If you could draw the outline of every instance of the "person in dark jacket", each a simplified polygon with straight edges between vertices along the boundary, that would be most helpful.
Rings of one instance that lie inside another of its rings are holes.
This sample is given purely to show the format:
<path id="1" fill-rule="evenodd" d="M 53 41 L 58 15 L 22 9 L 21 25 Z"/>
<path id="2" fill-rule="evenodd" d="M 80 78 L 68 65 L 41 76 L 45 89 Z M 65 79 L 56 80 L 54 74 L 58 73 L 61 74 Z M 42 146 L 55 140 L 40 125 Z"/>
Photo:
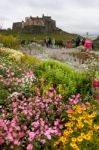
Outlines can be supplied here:
<path id="1" fill-rule="evenodd" d="M 76 47 L 78 47 L 79 46 L 81 41 L 79 35 L 76 39 Z"/>
<path id="2" fill-rule="evenodd" d="M 85 41 L 86 39 L 84 37 L 82 40 L 82 44 L 84 47 Z"/>

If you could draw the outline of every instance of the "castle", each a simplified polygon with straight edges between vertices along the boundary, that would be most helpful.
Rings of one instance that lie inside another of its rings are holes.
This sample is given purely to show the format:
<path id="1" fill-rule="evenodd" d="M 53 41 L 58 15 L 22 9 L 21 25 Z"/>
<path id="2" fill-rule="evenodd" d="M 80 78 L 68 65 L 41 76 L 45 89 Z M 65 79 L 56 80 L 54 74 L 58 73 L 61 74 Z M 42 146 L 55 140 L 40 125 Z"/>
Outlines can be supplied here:
<path id="1" fill-rule="evenodd" d="M 52 32 L 56 30 L 57 28 L 56 29 L 56 24 L 55 20 L 53 20 L 52 21 L 51 16 L 44 16 L 44 15 L 43 13 L 42 17 L 40 17 L 36 16 L 38 17 L 33 17 L 29 16 L 31 17 L 27 17 L 26 16 L 25 21 L 13 23 L 13 29 L 14 31 L 18 31 L 28 33 L 42 33 L 46 32 L 44 33 L 48 32 Z"/>

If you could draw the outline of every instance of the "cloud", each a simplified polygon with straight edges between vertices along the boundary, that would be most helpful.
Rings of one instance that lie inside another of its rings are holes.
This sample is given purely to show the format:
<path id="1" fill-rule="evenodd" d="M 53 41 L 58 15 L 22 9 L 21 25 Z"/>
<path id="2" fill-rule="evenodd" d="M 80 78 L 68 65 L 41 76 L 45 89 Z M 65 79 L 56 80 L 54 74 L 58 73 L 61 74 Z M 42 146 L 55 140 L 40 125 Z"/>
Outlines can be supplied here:
<path id="1" fill-rule="evenodd" d="M 3 26 L 7 28 L 7 27 L 11 27 L 13 22 L 24 20 L 25 17 L 28 16 L 40 16 L 44 13 L 46 15 L 51 15 L 54 20 L 56 20 L 57 26 L 63 29 L 68 32 L 80 33 L 85 32 L 91 32 L 95 33 L 99 32 L 99 28 L 98 30 L 99 24 L 98 20 L 99 18 L 99 0 L 41 0 L 18 0 L 4 0 L 0 2 L 0 23 L 3 23 Z"/>

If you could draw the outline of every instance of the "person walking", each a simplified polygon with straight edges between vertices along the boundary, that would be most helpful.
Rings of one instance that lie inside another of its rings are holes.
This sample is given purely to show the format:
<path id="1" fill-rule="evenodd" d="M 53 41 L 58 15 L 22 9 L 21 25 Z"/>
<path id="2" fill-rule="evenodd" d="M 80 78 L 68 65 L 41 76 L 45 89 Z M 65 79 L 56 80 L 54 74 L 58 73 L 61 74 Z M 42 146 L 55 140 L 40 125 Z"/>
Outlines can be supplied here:
<path id="1" fill-rule="evenodd" d="M 79 35 L 76 39 L 76 47 L 78 47 L 79 46 L 81 41 Z"/>

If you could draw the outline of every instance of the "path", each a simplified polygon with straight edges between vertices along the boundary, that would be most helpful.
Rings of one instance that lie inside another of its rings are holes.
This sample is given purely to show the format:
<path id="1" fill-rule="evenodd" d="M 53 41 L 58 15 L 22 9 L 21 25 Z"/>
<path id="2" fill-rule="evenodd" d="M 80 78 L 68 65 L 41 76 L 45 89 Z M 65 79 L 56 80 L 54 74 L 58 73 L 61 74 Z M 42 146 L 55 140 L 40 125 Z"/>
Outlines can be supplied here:
<path id="1" fill-rule="evenodd" d="M 92 51 L 91 53 L 95 54 L 98 58 L 96 61 L 95 58 L 90 59 L 92 60 L 85 60 L 85 61 L 73 56 L 72 54 L 77 54 L 78 52 L 81 56 L 82 55 L 82 51 L 81 53 L 80 50 L 76 48 L 69 49 L 63 48 L 59 48 L 55 49 L 43 47 L 37 46 L 39 47 L 35 46 L 37 47 L 32 47 L 30 51 L 29 50 L 27 51 L 26 49 L 26 52 L 29 52 L 27 53 L 31 52 L 31 55 L 35 55 L 41 59 L 46 59 L 50 58 L 61 61 L 62 62 L 67 63 L 78 69 L 82 70 L 83 69 L 87 69 L 88 67 L 88 65 L 98 65 L 99 67 L 99 51 Z M 91 56 L 93 57 L 93 55 Z"/>

